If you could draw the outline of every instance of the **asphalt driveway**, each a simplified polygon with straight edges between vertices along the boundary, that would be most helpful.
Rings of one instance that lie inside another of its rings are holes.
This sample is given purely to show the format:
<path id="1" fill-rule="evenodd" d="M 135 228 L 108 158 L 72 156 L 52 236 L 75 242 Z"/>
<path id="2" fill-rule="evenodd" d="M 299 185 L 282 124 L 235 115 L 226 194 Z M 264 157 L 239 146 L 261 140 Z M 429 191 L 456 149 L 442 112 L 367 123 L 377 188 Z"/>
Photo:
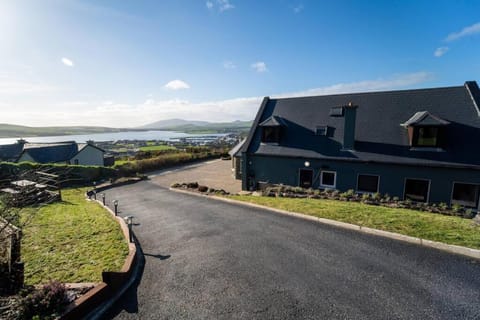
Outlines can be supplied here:
<path id="1" fill-rule="evenodd" d="M 137 238 L 145 255 L 141 278 L 110 311 L 106 318 L 125 319 L 480 319 L 480 265 L 478 261 L 426 248 L 280 215 L 264 210 L 248 208 L 170 191 L 154 183 L 147 181 L 106 191 L 107 199 L 119 198 L 121 215 L 133 214 L 138 225 L 134 227 Z"/>

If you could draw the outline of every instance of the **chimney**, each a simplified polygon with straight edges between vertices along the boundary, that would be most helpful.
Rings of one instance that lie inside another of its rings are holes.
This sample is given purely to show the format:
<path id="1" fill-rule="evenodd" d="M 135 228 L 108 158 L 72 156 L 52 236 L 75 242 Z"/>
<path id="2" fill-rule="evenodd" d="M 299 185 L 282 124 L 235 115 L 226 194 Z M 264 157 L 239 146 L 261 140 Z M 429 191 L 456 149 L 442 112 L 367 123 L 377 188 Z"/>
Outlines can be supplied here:
<path id="1" fill-rule="evenodd" d="M 359 107 L 351 102 L 349 102 L 348 105 L 344 106 L 344 127 L 343 150 L 355 150 L 355 137 L 356 115 L 356 109 Z"/>

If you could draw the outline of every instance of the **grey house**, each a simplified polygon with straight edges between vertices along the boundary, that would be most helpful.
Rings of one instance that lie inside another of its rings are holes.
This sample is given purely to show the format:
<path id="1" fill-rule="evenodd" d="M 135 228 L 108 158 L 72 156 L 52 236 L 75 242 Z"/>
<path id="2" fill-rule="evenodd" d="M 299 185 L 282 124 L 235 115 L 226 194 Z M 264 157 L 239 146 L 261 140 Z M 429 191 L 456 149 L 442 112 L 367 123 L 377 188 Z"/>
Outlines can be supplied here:
<path id="1" fill-rule="evenodd" d="M 104 150 L 90 143 L 83 144 L 79 144 L 74 141 L 65 141 L 67 142 L 45 143 L 24 143 L 23 148 L 15 162 L 21 162 L 25 161 L 41 163 L 62 163 L 80 165 L 87 165 L 104 166 Z"/>
<path id="2" fill-rule="evenodd" d="M 478 208 L 480 183 L 480 91 L 476 82 L 467 82 L 462 86 L 427 89 L 361 93 L 275 99 L 264 98 L 246 141 L 235 154 L 240 158 L 242 186 L 243 190 L 254 190 L 264 183 L 271 183 L 316 188 L 330 188 L 342 191 L 352 189 L 360 193 L 381 193 L 422 202 L 442 202 Z"/>

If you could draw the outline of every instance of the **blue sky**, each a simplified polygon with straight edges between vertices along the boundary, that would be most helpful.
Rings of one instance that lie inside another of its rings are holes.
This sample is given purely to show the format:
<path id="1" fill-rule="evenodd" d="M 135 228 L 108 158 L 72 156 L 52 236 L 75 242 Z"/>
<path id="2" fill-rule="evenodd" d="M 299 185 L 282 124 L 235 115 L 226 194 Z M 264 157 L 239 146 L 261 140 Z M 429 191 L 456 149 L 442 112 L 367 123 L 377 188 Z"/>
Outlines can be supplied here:
<path id="1" fill-rule="evenodd" d="M 0 107 L 2 111 L 0 122 L 37 126 L 46 125 L 99 125 L 117 127 L 130 127 L 170 118 L 215 121 L 249 120 L 254 117 L 262 96 L 276 97 L 461 85 L 467 80 L 480 80 L 480 1 L 309 1 L 171 0 L 154 1 L 12 0 L 0 2 Z"/>

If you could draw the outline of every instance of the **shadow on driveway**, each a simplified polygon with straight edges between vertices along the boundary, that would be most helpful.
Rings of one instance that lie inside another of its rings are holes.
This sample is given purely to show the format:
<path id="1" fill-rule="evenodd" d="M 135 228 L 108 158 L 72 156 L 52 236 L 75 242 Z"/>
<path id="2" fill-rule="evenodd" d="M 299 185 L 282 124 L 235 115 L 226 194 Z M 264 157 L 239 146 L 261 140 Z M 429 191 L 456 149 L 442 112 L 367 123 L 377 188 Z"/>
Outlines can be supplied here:
<path id="1" fill-rule="evenodd" d="M 112 307 L 103 315 L 102 319 L 113 319 L 119 315 L 123 311 L 130 313 L 138 313 L 138 288 L 141 282 L 143 274 L 145 267 L 145 256 L 156 258 L 160 260 L 165 260 L 169 259 L 172 255 L 152 254 L 148 253 L 144 253 L 138 240 L 134 233 L 133 236 L 134 240 L 137 245 L 137 248 L 139 268 L 134 282 L 131 285 L 126 291 Z"/>

